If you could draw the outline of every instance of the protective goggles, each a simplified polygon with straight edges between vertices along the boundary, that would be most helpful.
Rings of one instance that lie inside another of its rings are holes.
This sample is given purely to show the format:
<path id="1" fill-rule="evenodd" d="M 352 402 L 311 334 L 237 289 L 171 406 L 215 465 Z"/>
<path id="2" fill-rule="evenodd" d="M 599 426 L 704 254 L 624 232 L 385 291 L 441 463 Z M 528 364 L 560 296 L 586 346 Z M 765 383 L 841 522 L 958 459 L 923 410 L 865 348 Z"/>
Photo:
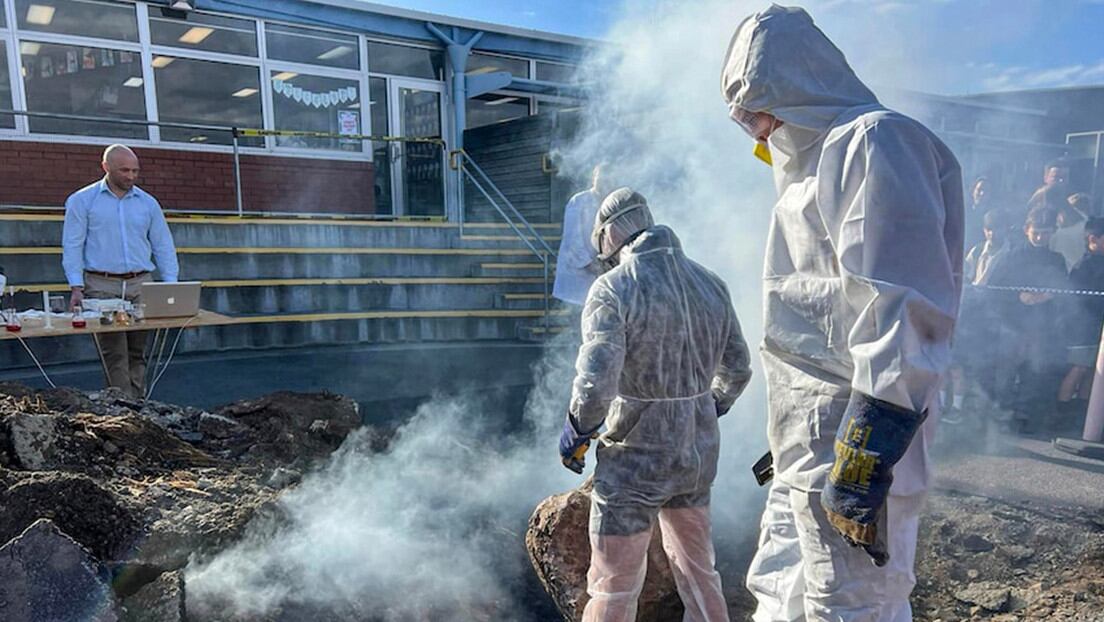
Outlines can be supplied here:
<path id="1" fill-rule="evenodd" d="M 737 105 L 733 102 L 729 102 L 729 112 L 730 118 L 738 124 L 749 136 L 758 141 L 760 137 L 766 134 L 771 130 L 772 119 L 767 113 L 749 111 Z"/>

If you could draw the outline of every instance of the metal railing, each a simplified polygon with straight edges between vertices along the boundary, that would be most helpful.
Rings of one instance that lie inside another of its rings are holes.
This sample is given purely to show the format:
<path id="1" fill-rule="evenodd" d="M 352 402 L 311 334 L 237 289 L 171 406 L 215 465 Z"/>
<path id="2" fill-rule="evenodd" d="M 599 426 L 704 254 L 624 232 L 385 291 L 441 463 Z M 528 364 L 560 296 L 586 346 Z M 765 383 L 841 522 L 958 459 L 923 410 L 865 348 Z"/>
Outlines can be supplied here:
<path id="1" fill-rule="evenodd" d="M 449 152 L 449 167 L 458 173 L 456 194 L 459 205 L 460 230 L 462 235 L 465 216 L 465 208 L 462 185 L 466 178 L 498 213 L 510 228 L 515 233 L 542 264 L 543 274 L 543 323 L 545 340 L 550 336 L 550 285 L 551 263 L 556 257 L 556 253 L 532 225 L 494 183 L 482 168 L 478 166 L 464 149 Z"/>
<path id="2" fill-rule="evenodd" d="M 245 215 L 241 171 L 241 151 L 240 138 L 289 137 L 344 140 L 351 141 L 398 142 L 433 144 L 445 149 L 445 141 L 439 138 L 423 137 L 381 136 L 372 135 L 290 130 L 271 130 L 226 126 L 103 117 L 62 113 L 36 112 L 21 110 L 0 109 L 0 115 L 61 120 L 88 123 L 105 123 L 126 126 L 152 127 L 226 133 L 230 138 L 233 157 L 233 166 L 235 205 L 233 212 L 240 217 Z M 153 145 L 157 148 L 171 148 L 171 143 Z M 204 213 L 226 213 L 218 210 L 203 210 Z M 94 135 L 89 137 L 112 138 Z"/>

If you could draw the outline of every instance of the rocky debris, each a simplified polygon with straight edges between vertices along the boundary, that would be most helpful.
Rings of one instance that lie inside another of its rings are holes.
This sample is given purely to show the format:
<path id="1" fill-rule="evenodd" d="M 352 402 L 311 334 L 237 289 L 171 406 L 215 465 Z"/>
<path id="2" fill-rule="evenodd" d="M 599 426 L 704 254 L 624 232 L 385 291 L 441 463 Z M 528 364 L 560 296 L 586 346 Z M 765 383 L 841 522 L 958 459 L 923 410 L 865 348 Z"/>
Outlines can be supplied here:
<path id="1" fill-rule="evenodd" d="M 916 620 L 949 622 L 963 620 L 1011 622 L 1021 620 L 1104 621 L 1104 532 L 1082 509 L 1028 505 L 1014 506 L 988 498 L 937 491 L 930 496 L 926 513 L 921 520 L 916 573 L 919 581 L 912 599 Z"/>
<path id="2" fill-rule="evenodd" d="M 235 435 L 221 421 L 217 424 L 221 433 L 225 433 L 223 444 L 227 453 L 238 456 L 247 451 L 249 459 L 261 462 L 295 466 L 301 466 L 327 457 L 341 445 L 350 432 L 362 424 L 357 403 L 349 398 L 328 393 L 306 394 L 280 392 L 257 399 L 241 402 L 218 409 L 215 414 L 224 419 L 239 423 L 249 434 Z M 216 425 L 214 420 L 207 418 L 208 426 Z"/>
<path id="3" fill-rule="evenodd" d="M 186 622 L 184 574 L 180 571 L 162 573 L 158 578 L 141 588 L 137 593 L 123 601 L 124 612 L 122 618 L 122 622 Z"/>
<path id="4" fill-rule="evenodd" d="M 982 582 L 971 584 L 954 592 L 954 598 L 968 605 L 977 605 L 990 612 L 1003 612 L 1007 610 L 1011 596 L 1010 589 L 1006 586 L 992 582 Z"/>
<path id="5" fill-rule="evenodd" d="M 285 393 L 226 406 L 213 413 L 156 402 L 138 402 L 113 389 L 87 393 L 68 388 L 35 391 L 18 384 L 0 383 L 0 532 L 0 543 L 16 537 L 41 518 L 84 548 L 97 569 L 110 579 L 109 597 L 127 599 L 127 619 L 174 620 L 157 614 L 135 619 L 136 612 L 158 606 L 175 612 L 171 602 L 183 602 L 182 578 L 171 573 L 184 567 L 192 556 L 214 554 L 240 538 L 249 522 L 258 518 L 278 524 L 283 519 L 276 501 L 283 490 L 301 481 L 303 470 L 324 460 L 361 421 L 354 402 L 338 395 Z M 0 607 L 15 607 L 30 602 L 0 578 Z M 387 443 L 385 435 L 374 432 L 363 436 L 382 447 Z M 57 619 L 101 620 L 91 613 Z M 22 620 L 1 608 L 0 620 Z"/>
<path id="6" fill-rule="evenodd" d="M 109 561 L 124 558 L 130 555 L 142 532 L 140 513 L 129 501 L 112 490 L 111 486 L 102 484 L 85 475 L 52 471 L 48 472 L 24 474 L 8 472 L 10 483 L 0 487 L 0 507 L 5 508 L 0 514 L 0 541 L 10 540 L 39 519 L 47 519 L 92 552 L 99 559 Z"/>
<path id="7" fill-rule="evenodd" d="M 589 482 L 584 487 L 546 499 L 536 509 L 530 519 L 525 542 L 534 570 L 564 619 L 571 621 L 581 620 L 583 611 L 589 598 L 586 592 L 586 575 L 590 561 L 590 544 L 587 536 L 590 506 Z M 655 529 L 649 546 L 647 574 L 640 598 L 637 620 L 661 622 L 681 619 L 683 609 L 666 556 L 663 550 L 659 529 Z"/>
<path id="8" fill-rule="evenodd" d="M 119 617 L 107 569 L 90 555 L 87 550 L 60 530 L 49 519 L 39 519 L 19 535 L 0 548 L 0 618 L 8 622 L 66 622 L 76 620 L 95 622 L 116 622 Z"/>

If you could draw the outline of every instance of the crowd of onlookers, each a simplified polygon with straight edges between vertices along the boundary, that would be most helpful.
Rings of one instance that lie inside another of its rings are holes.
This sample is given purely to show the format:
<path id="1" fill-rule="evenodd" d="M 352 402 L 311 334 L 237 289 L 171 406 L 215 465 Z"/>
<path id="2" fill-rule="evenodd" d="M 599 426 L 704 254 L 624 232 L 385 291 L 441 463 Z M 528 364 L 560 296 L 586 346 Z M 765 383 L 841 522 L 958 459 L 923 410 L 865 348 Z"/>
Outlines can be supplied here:
<path id="1" fill-rule="evenodd" d="M 967 201 L 965 283 L 952 371 L 943 418 L 946 422 L 979 421 L 975 414 L 986 416 L 1020 433 L 1042 432 L 1084 415 L 1104 319 L 1104 296 L 1087 292 L 1104 292 L 1104 218 L 1092 217 L 1089 195 L 1072 192 L 1066 182 L 1069 169 L 1060 162 L 1046 166 L 1043 185 L 1026 200 L 1002 200 L 994 196 L 985 177 L 975 179 Z"/>

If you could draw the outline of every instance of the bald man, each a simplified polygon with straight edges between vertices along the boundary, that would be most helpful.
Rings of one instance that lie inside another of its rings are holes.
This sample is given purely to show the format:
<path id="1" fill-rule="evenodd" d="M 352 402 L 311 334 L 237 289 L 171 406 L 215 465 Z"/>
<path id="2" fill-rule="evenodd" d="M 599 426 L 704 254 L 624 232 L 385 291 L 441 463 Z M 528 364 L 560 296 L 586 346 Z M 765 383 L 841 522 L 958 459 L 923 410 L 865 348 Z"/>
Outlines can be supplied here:
<path id="1" fill-rule="evenodd" d="M 155 198 L 135 185 L 140 170 L 138 157 L 125 145 L 111 145 L 103 153 L 102 166 L 105 176 L 100 180 L 74 193 L 67 199 L 63 233 L 63 266 L 71 291 L 71 307 L 82 305 L 84 298 L 107 299 L 124 297 L 137 305 L 142 283 L 154 280 L 151 273 L 156 267 L 165 282 L 177 282 L 179 269 L 173 239 L 159 203 Z M 104 366 L 108 386 L 116 387 L 136 398 L 145 398 L 145 359 L 146 331 L 130 331 L 97 336 L 97 343 Z"/>

